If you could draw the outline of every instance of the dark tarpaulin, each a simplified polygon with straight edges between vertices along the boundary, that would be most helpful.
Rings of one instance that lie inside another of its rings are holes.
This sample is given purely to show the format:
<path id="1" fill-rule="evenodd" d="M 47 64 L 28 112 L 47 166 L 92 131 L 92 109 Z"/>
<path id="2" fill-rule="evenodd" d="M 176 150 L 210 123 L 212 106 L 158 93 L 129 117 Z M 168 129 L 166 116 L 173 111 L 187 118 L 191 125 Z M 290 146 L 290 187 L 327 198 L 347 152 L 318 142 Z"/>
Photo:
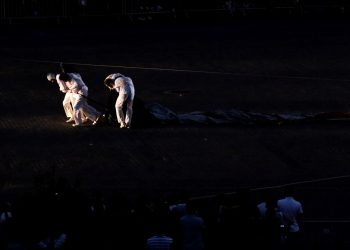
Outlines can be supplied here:
<path id="1" fill-rule="evenodd" d="M 158 103 L 146 103 L 144 106 L 149 113 L 163 124 L 239 124 L 243 125 L 266 124 L 278 124 L 302 122 L 322 121 L 331 120 L 341 120 L 350 119 L 350 113 L 344 112 L 323 112 L 312 114 L 282 113 L 284 114 L 272 113 L 272 114 L 247 111 L 236 109 L 223 110 L 203 111 L 195 111 L 187 113 L 183 113 L 179 114 Z"/>
<path id="2" fill-rule="evenodd" d="M 196 111 L 185 113 L 178 113 L 156 102 L 143 102 L 140 98 L 135 98 L 133 108 L 132 127 L 137 128 L 170 125 L 179 125 L 183 124 L 188 125 L 194 124 L 211 125 L 231 125 L 263 125 L 274 124 L 278 125 L 294 123 L 327 121 L 336 120 L 343 120 L 350 119 L 350 113 L 344 112 L 321 112 L 313 114 L 289 113 L 261 113 L 236 109 L 203 111 Z M 113 93 L 112 92 L 108 102 L 108 116 L 112 118 L 115 122 L 115 101 L 118 95 Z"/>

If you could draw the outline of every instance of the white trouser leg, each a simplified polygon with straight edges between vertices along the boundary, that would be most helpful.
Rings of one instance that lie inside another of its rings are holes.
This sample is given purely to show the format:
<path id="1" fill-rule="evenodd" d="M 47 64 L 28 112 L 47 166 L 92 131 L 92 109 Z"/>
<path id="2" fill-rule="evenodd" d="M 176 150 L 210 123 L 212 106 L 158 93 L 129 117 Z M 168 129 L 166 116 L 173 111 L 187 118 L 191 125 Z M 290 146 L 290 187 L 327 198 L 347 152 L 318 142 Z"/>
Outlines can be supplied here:
<path id="1" fill-rule="evenodd" d="M 123 109 L 123 104 L 127 97 L 127 95 L 125 94 L 119 94 L 118 98 L 117 98 L 115 106 L 117 119 L 119 124 L 124 125 L 125 123 L 125 119 Z"/>
<path id="2" fill-rule="evenodd" d="M 127 96 L 126 103 L 127 101 L 126 115 L 125 120 L 127 128 L 128 127 L 130 127 L 132 119 L 133 111 L 133 102 L 135 95 L 135 90 L 133 85 L 128 86 L 130 87 L 127 91 Z"/>
<path id="3" fill-rule="evenodd" d="M 72 96 L 72 94 L 70 93 L 66 93 L 63 101 L 63 106 L 65 113 L 66 117 L 69 118 L 73 117 Z"/>
<path id="4" fill-rule="evenodd" d="M 127 102 L 127 106 L 125 120 L 126 125 L 129 126 L 131 125 L 131 121 L 133 112 L 133 100 L 128 100 Z"/>
<path id="5" fill-rule="evenodd" d="M 74 94 L 74 106 L 73 104 L 74 116 L 75 124 L 78 125 L 82 124 L 82 117 L 84 102 L 85 101 L 82 96 L 81 96 L 78 94 Z"/>
<path id="6" fill-rule="evenodd" d="M 82 89 L 82 93 L 81 94 L 77 94 L 77 99 L 76 97 L 77 102 L 75 106 L 75 109 L 80 111 L 80 120 L 77 115 L 76 125 L 77 124 L 81 124 L 82 120 L 81 121 L 82 115 L 83 113 L 89 120 L 94 121 L 100 116 L 100 112 L 99 112 L 93 107 L 88 104 L 87 101 L 86 97 L 88 96 L 88 92 L 87 89 Z"/>
<path id="7" fill-rule="evenodd" d="M 82 110 L 84 114 L 89 120 L 94 121 L 99 117 L 100 113 L 101 112 L 99 112 L 93 107 L 86 102 L 85 103 Z"/>

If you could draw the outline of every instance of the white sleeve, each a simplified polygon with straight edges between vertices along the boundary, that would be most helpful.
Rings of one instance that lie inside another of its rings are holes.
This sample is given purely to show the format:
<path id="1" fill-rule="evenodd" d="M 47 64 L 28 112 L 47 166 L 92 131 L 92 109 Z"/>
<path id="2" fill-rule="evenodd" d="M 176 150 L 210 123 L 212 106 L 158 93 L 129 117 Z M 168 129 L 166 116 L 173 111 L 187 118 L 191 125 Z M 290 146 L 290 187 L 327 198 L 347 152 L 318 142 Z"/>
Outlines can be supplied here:
<path id="1" fill-rule="evenodd" d="M 56 75 L 56 80 L 59 86 L 59 90 L 64 93 L 66 93 L 68 90 L 68 88 L 64 82 L 65 81 L 61 81 L 59 78 L 60 75 L 58 75 L 60 74 Z"/>

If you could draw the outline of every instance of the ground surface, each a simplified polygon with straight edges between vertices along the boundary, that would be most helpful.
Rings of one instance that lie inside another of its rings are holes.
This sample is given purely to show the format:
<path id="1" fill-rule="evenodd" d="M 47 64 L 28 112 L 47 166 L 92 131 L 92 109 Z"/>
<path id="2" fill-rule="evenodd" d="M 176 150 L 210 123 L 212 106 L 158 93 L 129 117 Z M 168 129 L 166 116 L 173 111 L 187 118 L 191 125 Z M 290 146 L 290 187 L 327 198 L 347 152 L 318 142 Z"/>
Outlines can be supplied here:
<path id="1" fill-rule="evenodd" d="M 1 136 L 0 155 L 0 179 L 3 196 L 33 189 L 35 178 L 42 175 L 67 178 L 71 183 L 78 183 L 83 190 L 101 190 L 107 195 L 117 191 L 133 197 L 141 194 L 151 197 L 186 189 L 193 197 L 208 197 L 224 192 L 231 193 L 244 186 L 257 191 L 297 182 L 298 198 L 303 202 L 307 219 L 312 220 L 347 220 L 349 215 L 350 138 L 349 121 L 340 121 L 304 124 L 260 126 L 219 126 L 189 125 L 139 128 L 124 130 L 113 127 L 72 128 L 66 124 L 62 106 L 63 95 L 56 86 L 46 82 L 45 73 L 58 70 L 58 62 L 75 63 L 89 87 L 89 97 L 100 103 L 106 103 L 107 92 L 102 83 L 105 76 L 115 72 L 124 73 L 134 80 L 137 96 L 147 102 L 158 102 L 178 113 L 232 108 L 267 113 L 308 113 L 337 111 L 344 112 L 349 110 L 350 82 L 350 36 L 348 23 L 344 21 L 266 21 L 245 20 L 223 24 L 151 25 L 140 24 L 127 26 L 117 25 L 31 27 L 5 26 L 1 32 L 0 63 L 0 132 Z M 95 103 L 90 103 L 100 110 L 104 108 Z"/>

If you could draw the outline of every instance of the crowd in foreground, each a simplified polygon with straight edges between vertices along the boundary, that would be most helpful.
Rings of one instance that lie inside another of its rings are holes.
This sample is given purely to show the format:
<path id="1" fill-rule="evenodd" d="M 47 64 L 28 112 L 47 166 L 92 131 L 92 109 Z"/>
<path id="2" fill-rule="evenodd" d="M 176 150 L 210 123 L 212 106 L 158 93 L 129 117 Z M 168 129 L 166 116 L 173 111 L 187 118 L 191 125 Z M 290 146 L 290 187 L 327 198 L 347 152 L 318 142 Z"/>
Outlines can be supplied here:
<path id="1" fill-rule="evenodd" d="M 243 189 L 229 195 L 222 194 L 209 200 L 194 199 L 186 192 L 181 191 L 158 197 L 150 198 L 142 195 L 132 199 L 121 193 L 117 192 L 107 197 L 100 192 L 84 193 L 64 179 L 60 179 L 53 183 L 47 183 L 13 200 L 2 199 L 2 205 L 0 209 L 0 248 L 5 250 L 12 249 L 34 250 L 41 249 L 152 249 L 206 250 L 233 249 L 250 249 L 254 247 L 260 247 L 266 249 L 345 249 L 341 240 L 334 237 L 327 231 L 315 242 L 305 237 L 303 225 L 303 204 L 295 198 L 289 186 L 281 196 L 267 192 L 254 198 L 250 189 Z"/>

